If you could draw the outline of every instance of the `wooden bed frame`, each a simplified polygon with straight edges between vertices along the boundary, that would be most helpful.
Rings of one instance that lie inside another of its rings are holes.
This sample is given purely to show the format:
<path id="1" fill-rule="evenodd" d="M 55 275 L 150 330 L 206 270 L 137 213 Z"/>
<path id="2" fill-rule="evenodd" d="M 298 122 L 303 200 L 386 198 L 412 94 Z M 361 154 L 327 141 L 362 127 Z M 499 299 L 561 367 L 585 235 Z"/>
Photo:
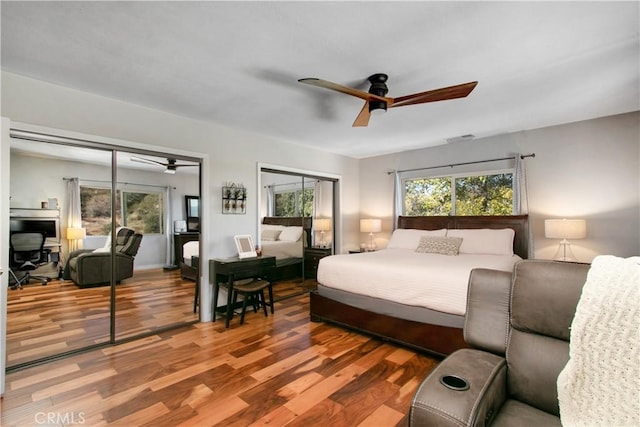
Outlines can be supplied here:
<path id="1" fill-rule="evenodd" d="M 458 349 L 467 347 L 463 337 L 463 329 L 423 323 L 401 319 L 353 307 L 320 295 L 316 292 L 310 293 L 310 317 L 313 322 L 323 321 L 339 325 L 422 351 L 441 356 L 447 355 Z M 515 231 L 514 244 L 514 253 L 525 259 L 528 258 L 529 227 L 527 214 L 517 216 L 435 216 L 413 217 L 400 216 L 398 220 L 398 228 L 432 230 L 445 228 L 472 229 L 494 229 L 511 228 Z"/>
<path id="2" fill-rule="evenodd" d="M 263 217 L 262 224 L 288 226 L 302 226 L 305 233 L 307 242 L 311 242 L 311 231 L 312 221 L 311 217 Z M 289 280 L 303 277 L 303 268 L 302 257 L 299 262 L 276 267 L 272 281 L 276 282 L 278 281 Z"/>

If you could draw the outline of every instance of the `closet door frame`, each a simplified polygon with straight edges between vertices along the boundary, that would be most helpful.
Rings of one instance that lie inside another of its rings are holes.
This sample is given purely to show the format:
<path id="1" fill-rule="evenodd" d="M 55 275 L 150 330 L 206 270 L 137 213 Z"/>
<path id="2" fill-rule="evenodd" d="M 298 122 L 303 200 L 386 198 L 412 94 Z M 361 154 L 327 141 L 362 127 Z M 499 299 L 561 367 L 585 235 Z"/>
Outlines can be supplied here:
<path id="1" fill-rule="evenodd" d="M 87 137 L 63 136 L 67 131 L 54 131 L 27 130 L 33 126 L 15 124 L 9 126 L 9 137 L 31 141 L 55 144 L 88 149 L 95 149 L 111 152 L 111 235 L 115 236 L 116 228 L 115 211 L 118 181 L 117 176 L 117 152 L 124 152 L 157 157 L 169 157 L 198 163 L 199 178 L 198 183 L 199 197 L 203 201 L 203 164 L 206 160 L 206 156 L 197 157 L 189 155 L 170 153 L 164 151 L 147 149 L 133 146 L 129 147 L 107 142 L 100 142 Z M 91 344 L 84 347 L 66 351 L 8 367 L 3 365 L 7 372 L 23 369 L 92 350 L 111 346 L 134 340 L 201 321 L 206 321 L 208 313 L 203 313 L 202 308 L 208 305 L 202 303 L 209 294 L 203 286 L 200 292 L 200 318 L 180 324 L 174 324 L 138 334 L 118 339 L 116 335 L 116 283 L 114 279 L 116 275 L 116 256 L 111 256 L 110 305 L 109 340 L 103 343 Z M 200 283 L 207 283 L 207 272 L 200 271 Z M 116 239 L 111 239 L 111 254 L 115 251 Z M 6 335 L 3 335 L 2 347 L 6 349 Z M 200 213 L 201 219 L 203 214 L 203 203 L 200 203 Z M 200 260 L 205 255 L 200 244 Z M 6 305 L 2 314 L 6 318 Z M 202 242 L 202 231 L 201 229 L 200 241 Z"/>

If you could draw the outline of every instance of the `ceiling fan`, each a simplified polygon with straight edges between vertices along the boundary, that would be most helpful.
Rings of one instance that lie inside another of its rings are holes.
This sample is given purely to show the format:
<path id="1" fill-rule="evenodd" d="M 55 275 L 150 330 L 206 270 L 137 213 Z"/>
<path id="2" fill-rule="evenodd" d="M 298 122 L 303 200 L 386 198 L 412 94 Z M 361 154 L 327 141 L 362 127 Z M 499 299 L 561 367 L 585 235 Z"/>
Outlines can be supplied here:
<path id="1" fill-rule="evenodd" d="M 151 159 L 143 158 L 144 157 L 131 156 L 131 161 L 140 163 L 153 164 L 162 166 L 166 167 L 164 172 L 170 174 L 175 174 L 178 167 L 187 167 L 198 166 L 198 164 L 177 164 L 177 159 L 167 158 L 167 163 L 165 163 Z"/>
<path id="2" fill-rule="evenodd" d="M 317 78 L 307 78 L 299 79 L 298 82 L 328 89 L 360 98 L 365 100 L 365 104 L 353 123 L 353 127 L 367 127 L 370 118 L 371 112 L 378 110 L 385 111 L 389 108 L 433 102 L 466 97 L 477 85 L 477 81 L 436 89 L 395 98 L 387 97 L 388 89 L 386 83 L 388 76 L 382 73 L 378 73 L 370 76 L 368 79 L 371 84 L 369 91 L 366 92 Z"/>

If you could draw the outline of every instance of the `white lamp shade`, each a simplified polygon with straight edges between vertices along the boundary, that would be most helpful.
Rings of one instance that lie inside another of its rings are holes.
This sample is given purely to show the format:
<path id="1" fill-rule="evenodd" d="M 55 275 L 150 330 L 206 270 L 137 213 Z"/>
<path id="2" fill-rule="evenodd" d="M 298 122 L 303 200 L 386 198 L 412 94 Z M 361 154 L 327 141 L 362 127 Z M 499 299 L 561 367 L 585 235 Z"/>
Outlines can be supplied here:
<path id="1" fill-rule="evenodd" d="M 331 218 L 317 218 L 313 220 L 313 226 L 316 231 L 330 231 L 332 226 L 332 222 Z"/>
<path id="2" fill-rule="evenodd" d="M 566 239 L 584 239 L 586 236 L 586 221 L 582 219 L 549 219 L 545 221 L 545 238 Z"/>
<path id="3" fill-rule="evenodd" d="M 70 227 L 66 229 L 66 239 L 69 240 L 81 240 L 85 238 L 86 236 L 86 230 L 85 228 L 77 227 Z"/>
<path id="4" fill-rule="evenodd" d="M 361 219 L 360 222 L 360 230 L 361 232 L 372 233 L 376 233 L 381 231 L 381 220 L 379 219 Z"/>

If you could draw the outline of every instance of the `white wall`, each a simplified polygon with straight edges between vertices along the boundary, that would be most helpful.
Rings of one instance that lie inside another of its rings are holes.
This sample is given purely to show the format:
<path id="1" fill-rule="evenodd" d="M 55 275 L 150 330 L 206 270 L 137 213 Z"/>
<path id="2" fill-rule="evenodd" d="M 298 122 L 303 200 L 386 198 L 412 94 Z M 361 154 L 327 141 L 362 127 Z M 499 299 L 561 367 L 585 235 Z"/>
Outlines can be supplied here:
<path id="1" fill-rule="evenodd" d="M 190 119 L 47 83 L 3 71 L 2 76 L 2 113 L 13 121 L 50 127 L 169 148 L 178 153 L 187 150 L 208 155 L 210 160 L 209 181 L 204 183 L 203 197 L 208 198 L 208 206 L 213 227 L 205 233 L 209 239 L 210 256 L 227 256 L 235 254 L 235 247 L 231 235 L 250 232 L 255 236 L 258 216 L 256 163 L 259 161 L 288 167 L 319 171 L 342 176 L 343 213 L 357 218 L 358 202 L 358 160 L 307 148 L 296 144 L 269 139 L 257 134 L 242 132 L 220 125 Z M 248 206 L 246 215 L 222 215 L 221 210 L 221 188 L 226 181 L 243 182 L 248 189 Z"/>
<path id="2" fill-rule="evenodd" d="M 392 228 L 392 214 L 393 176 L 386 173 L 394 169 L 401 170 L 504 157 L 517 153 L 535 153 L 535 158 L 525 159 L 528 182 L 530 223 L 534 239 L 535 258 L 552 259 L 559 241 L 544 238 L 544 219 L 559 217 L 585 218 L 587 222 L 587 239 L 573 242 L 574 253 L 580 261 L 589 262 L 598 254 L 609 254 L 626 257 L 640 254 L 640 114 L 635 112 L 616 116 L 533 130 L 424 149 L 364 159 L 360 163 L 360 204 L 362 216 L 384 217 L 383 230 L 378 239 L 378 245 L 385 245 Z M 490 169 L 496 165 L 486 164 L 481 168 Z"/>
<path id="3" fill-rule="evenodd" d="M 355 232 L 358 217 L 359 167 L 356 159 L 310 149 L 294 143 L 266 138 L 261 135 L 235 130 L 224 126 L 183 117 L 48 83 L 2 71 L 2 114 L 15 122 L 66 131 L 71 134 L 95 135 L 100 141 L 203 158 L 202 219 L 202 253 L 206 258 L 233 256 L 236 252 L 232 235 L 249 233 L 256 237 L 258 212 L 257 163 L 261 162 L 293 168 L 317 171 L 341 177 L 339 197 L 339 205 L 342 217 L 340 221 L 347 238 L 357 239 Z M 247 215 L 223 215 L 221 211 L 221 187 L 228 181 L 244 183 L 248 190 Z M 201 300 L 208 302 L 210 289 L 204 287 Z M 208 269 L 203 270 L 204 283 L 208 283 Z M 204 305 L 203 320 L 211 319 Z"/>

